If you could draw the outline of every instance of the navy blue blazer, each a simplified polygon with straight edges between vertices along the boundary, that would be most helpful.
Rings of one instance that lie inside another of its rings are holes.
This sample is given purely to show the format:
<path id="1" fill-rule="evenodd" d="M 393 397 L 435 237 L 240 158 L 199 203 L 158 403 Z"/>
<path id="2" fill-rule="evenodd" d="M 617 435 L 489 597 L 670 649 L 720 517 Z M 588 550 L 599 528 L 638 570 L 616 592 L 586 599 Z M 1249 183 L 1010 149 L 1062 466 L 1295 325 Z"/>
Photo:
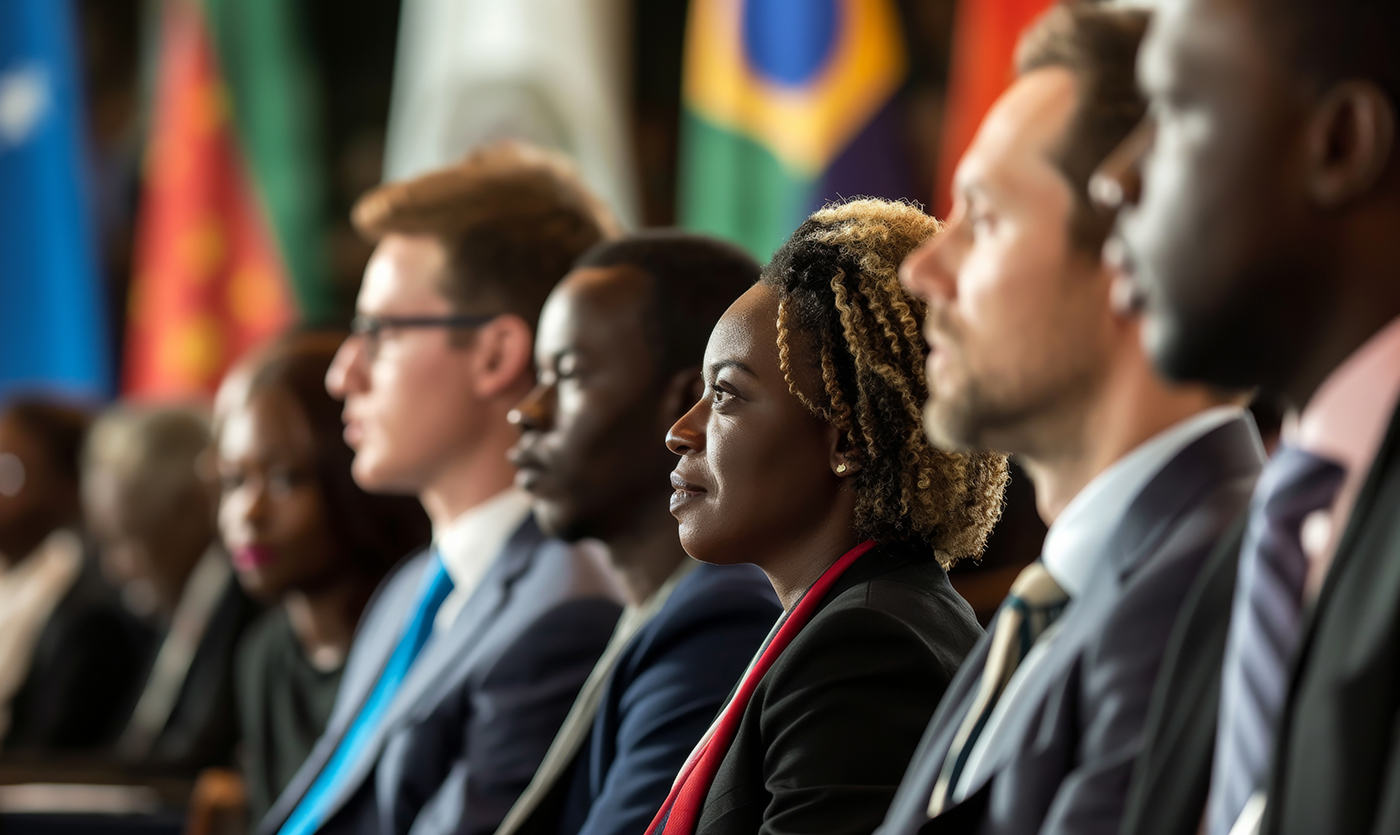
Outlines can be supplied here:
<path id="1" fill-rule="evenodd" d="M 552 812 L 547 801 L 536 814 L 537 819 L 558 813 L 557 826 L 526 824 L 525 830 L 554 835 L 642 835 L 664 801 L 684 761 L 718 713 L 782 610 L 766 576 L 756 566 L 700 566 L 683 579 L 663 607 L 628 643 L 610 677 L 589 738 L 566 785 L 562 811 Z"/>

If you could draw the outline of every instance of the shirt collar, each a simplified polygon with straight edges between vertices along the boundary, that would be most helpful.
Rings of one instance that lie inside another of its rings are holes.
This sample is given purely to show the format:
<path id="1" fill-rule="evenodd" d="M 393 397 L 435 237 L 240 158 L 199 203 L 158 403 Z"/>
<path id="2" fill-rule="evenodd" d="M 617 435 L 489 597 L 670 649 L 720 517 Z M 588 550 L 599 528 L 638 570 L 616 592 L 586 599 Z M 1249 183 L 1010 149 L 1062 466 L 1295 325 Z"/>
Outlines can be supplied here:
<path id="1" fill-rule="evenodd" d="M 1235 406 L 1220 406 L 1203 411 L 1166 429 L 1139 445 L 1098 474 L 1073 498 L 1050 527 L 1042 547 L 1042 560 L 1051 576 L 1071 598 L 1081 595 L 1109 556 L 1105 551 L 1108 541 L 1143 488 L 1178 454 L 1193 442 L 1244 414 L 1243 409 Z"/>
<path id="2" fill-rule="evenodd" d="M 462 606 L 475 590 L 488 569 L 511 535 L 524 521 L 530 512 L 531 500 L 529 494 L 515 487 L 510 487 L 463 513 L 434 534 L 434 544 L 453 583 L 453 590 L 440 608 L 436 620 L 437 627 L 443 627 L 453 621 Z"/>

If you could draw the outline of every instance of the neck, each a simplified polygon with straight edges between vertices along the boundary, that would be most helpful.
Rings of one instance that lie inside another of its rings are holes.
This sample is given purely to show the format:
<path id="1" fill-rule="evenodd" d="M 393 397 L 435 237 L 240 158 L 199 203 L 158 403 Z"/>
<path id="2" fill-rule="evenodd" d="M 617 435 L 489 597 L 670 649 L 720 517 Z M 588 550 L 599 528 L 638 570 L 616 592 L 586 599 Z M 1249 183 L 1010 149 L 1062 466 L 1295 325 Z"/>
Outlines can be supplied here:
<path id="1" fill-rule="evenodd" d="M 1023 455 L 1020 459 L 1035 487 L 1038 510 L 1046 525 L 1052 524 L 1072 499 L 1099 474 L 1149 439 L 1172 426 L 1226 400 L 1200 386 L 1169 386 L 1158 378 L 1144 354 L 1134 346 L 1118 353 L 1118 360 L 1067 425 L 1071 429 L 1051 442 L 1039 444 L 1036 453 Z"/>
<path id="2" fill-rule="evenodd" d="M 785 611 L 791 611 L 806 590 L 833 564 L 844 554 L 856 546 L 858 541 L 854 533 L 854 493 L 847 487 L 842 490 L 842 501 L 828 512 L 785 547 L 755 549 L 763 553 L 762 562 L 757 563 L 768 577 Z"/>
<path id="3" fill-rule="evenodd" d="M 667 505 L 663 499 L 639 504 L 651 511 L 641 515 L 624 528 L 602 537 L 608 549 L 611 564 L 618 576 L 629 604 L 639 607 L 652 597 L 683 562 L 689 558 L 680 544 L 676 521 L 667 509 Z"/>
<path id="4" fill-rule="evenodd" d="M 499 432 L 495 438 L 483 438 L 475 448 L 443 468 L 431 484 L 420 491 L 419 498 L 435 530 L 440 530 L 464 513 L 487 501 L 512 485 L 516 471 L 505 455 L 516 439 L 508 432 Z M 509 429 L 508 425 L 501 421 L 501 426 Z"/>
<path id="5" fill-rule="evenodd" d="M 358 570 L 340 574 L 335 581 L 314 590 L 291 590 L 282 600 L 296 638 L 305 656 L 318 670 L 327 671 L 339 668 L 343 663 L 351 643 L 358 620 L 375 586 L 375 581 Z"/>

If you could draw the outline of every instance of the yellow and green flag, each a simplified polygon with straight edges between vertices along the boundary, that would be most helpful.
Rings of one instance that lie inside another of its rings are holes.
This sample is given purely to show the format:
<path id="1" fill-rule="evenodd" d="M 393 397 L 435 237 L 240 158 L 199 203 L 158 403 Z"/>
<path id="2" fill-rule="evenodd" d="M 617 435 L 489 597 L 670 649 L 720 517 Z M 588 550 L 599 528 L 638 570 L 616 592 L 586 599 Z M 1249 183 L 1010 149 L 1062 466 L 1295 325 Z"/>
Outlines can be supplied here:
<path id="1" fill-rule="evenodd" d="M 765 261 L 806 216 L 827 199 L 859 195 L 910 197 L 907 169 L 899 143 L 893 100 L 906 75 L 906 58 L 902 28 L 893 0 L 692 0 L 685 59 L 679 210 L 682 225 L 734 241 Z"/>

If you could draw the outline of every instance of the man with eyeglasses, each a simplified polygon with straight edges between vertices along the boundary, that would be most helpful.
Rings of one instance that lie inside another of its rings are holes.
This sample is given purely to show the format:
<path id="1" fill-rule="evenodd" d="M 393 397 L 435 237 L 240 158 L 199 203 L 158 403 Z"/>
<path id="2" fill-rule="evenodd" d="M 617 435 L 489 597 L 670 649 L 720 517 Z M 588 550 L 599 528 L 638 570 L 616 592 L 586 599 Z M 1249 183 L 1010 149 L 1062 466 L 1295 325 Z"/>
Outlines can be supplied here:
<path id="1" fill-rule="evenodd" d="M 530 497 L 515 487 L 507 452 L 517 438 L 506 413 L 533 386 L 533 334 L 543 301 L 578 256 L 611 231 L 612 220 L 565 163 L 545 152 L 509 142 L 480 149 L 456 166 L 370 192 L 355 206 L 354 221 L 362 233 L 378 242 L 362 283 L 353 332 L 342 346 L 325 380 L 331 395 L 344 400 L 345 440 L 355 451 L 353 477 L 368 491 L 418 495 L 433 525 L 433 545 L 387 577 L 362 618 L 326 732 L 258 828 L 257 835 L 308 835 L 313 832 L 435 835 L 492 833 L 528 783 L 610 636 L 619 614 L 618 594 L 602 560 L 543 536 L 530 513 Z"/>

